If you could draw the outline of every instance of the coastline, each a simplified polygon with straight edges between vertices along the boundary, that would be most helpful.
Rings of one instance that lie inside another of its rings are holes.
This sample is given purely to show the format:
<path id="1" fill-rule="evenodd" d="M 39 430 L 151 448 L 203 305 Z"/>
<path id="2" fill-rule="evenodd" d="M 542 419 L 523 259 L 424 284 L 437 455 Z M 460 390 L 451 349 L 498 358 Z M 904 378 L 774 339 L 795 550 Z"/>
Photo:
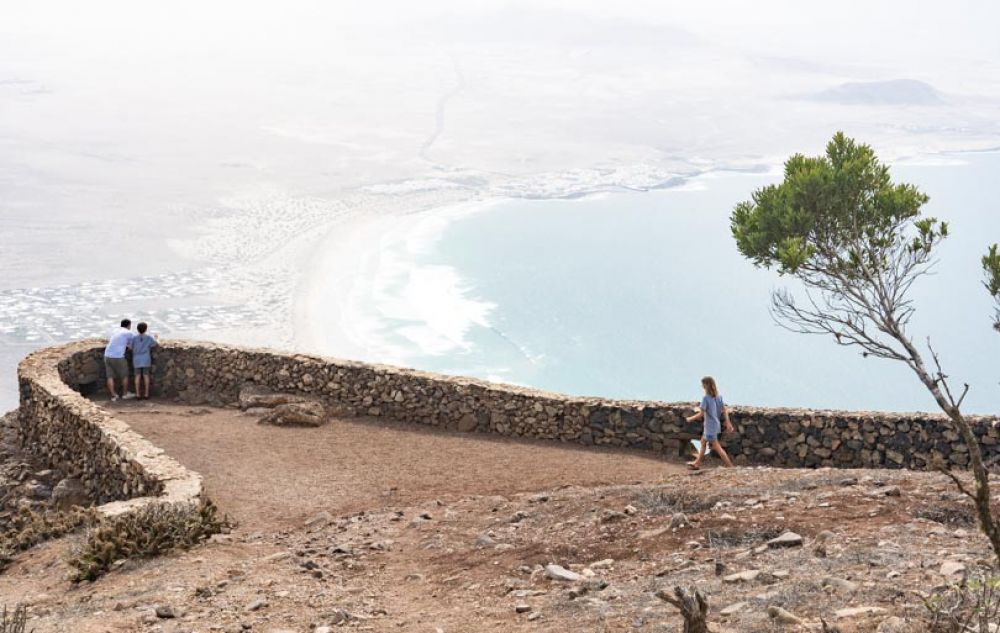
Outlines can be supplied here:
<path id="1" fill-rule="evenodd" d="M 304 261 L 304 271 L 297 283 L 292 302 L 295 349 L 346 358 L 395 364 L 406 364 L 406 352 L 389 341 L 382 331 L 402 305 L 390 305 L 384 286 L 405 271 L 406 262 L 387 261 L 393 251 L 403 248 L 414 252 L 429 245 L 449 223 L 492 203 L 490 198 L 439 191 L 429 194 L 389 198 L 381 196 L 328 226 Z"/>
<path id="2" fill-rule="evenodd" d="M 756 174 L 773 172 L 777 167 L 768 161 L 749 166 L 725 165 L 687 173 L 660 174 L 656 183 L 647 182 L 641 187 L 626 186 L 618 182 L 573 183 L 569 190 L 530 191 L 539 184 L 529 177 L 524 184 L 528 189 L 514 196 L 518 190 L 511 182 L 474 189 L 444 187 L 439 180 L 427 182 L 432 188 L 406 190 L 407 183 L 417 184 L 424 181 L 409 181 L 368 187 L 374 194 L 349 196 L 343 199 L 345 209 L 338 219 L 327 224 L 319 237 L 300 254 L 301 271 L 290 299 L 294 332 L 288 344 L 295 350 L 361 360 L 407 366 L 412 353 L 388 341 L 378 331 L 394 318 L 389 315 L 378 316 L 372 313 L 380 270 L 393 265 L 382 260 L 387 251 L 398 250 L 402 240 L 408 250 L 429 246 L 456 220 L 513 199 L 536 200 L 571 200 L 671 190 L 679 191 L 710 186 L 701 182 L 729 174 Z M 422 339 L 424 351 L 444 353 L 463 344 L 460 339 L 462 324 L 451 323 L 435 342 L 414 332 L 414 337 Z M 443 280 L 439 279 L 434 289 L 441 298 Z M 450 294 L 461 295 L 460 278 Z M 435 318 L 425 309 L 420 316 L 426 321 Z M 235 332 L 229 341 L 240 342 L 241 336 Z M 465 316 L 466 325 L 476 317 Z"/>
<path id="3" fill-rule="evenodd" d="M 400 284 L 386 287 L 386 271 L 399 273 L 398 251 L 429 246 L 430 257 L 403 260 L 417 268 L 454 263 L 434 253 L 434 241 L 453 221 L 496 204 L 516 202 L 520 199 L 463 192 L 469 195 L 380 196 L 376 204 L 355 210 L 330 226 L 317 238 L 294 293 L 295 346 L 298 351 L 476 377 L 504 383 L 525 384 L 546 389 L 611 397 L 652 397 L 609 390 L 550 384 L 558 365 L 537 370 L 550 372 L 548 379 L 536 382 L 499 360 L 497 373 L 479 359 L 461 346 L 509 335 L 530 348 L 531 342 L 499 320 L 510 316 L 509 312 L 486 313 L 484 321 L 476 323 L 474 309 L 471 316 L 443 301 L 436 306 L 439 312 L 456 318 L 445 325 L 455 326 L 454 335 L 443 340 L 403 339 L 428 318 L 422 307 L 400 296 Z M 917 405 L 919 394 L 900 391 L 900 402 L 864 405 L 866 396 L 857 396 L 862 404 L 851 404 L 851 394 L 864 393 L 849 379 L 840 390 L 816 400 L 817 406 L 837 408 L 874 408 L 900 411 L 929 407 Z M 718 168 L 687 178 L 668 189 L 675 192 L 715 190 L 714 179 L 744 176 L 745 170 Z M 951 181 L 948 168 L 967 165 L 962 153 L 944 152 L 893 163 L 901 168 L 945 168 L 944 180 Z M 473 278 L 457 263 L 452 280 L 456 294 L 480 306 L 489 301 L 507 305 L 505 298 L 488 293 L 475 297 L 482 289 L 467 287 Z M 743 388 L 755 397 L 741 396 L 742 401 L 772 405 L 791 392 L 799 394 L 794 403 L 804 407 L 815 395 L 800 391 L 808 385 L 793 381 L 784 385 L 785 395 L 757 393 L 758 385 Z M 819 371 L 832 380 L 839 367 L 853 376 L 863 376 L 869 369 L 840 353 Z M 756 364 L 761 356 L 745 338 L 734 349 L 748 348 L 741 363 L 747 366 Z M 691 315 L 674 314 L 678 328 L 691 330 Z M 480 327 L 463 342 L 461 324 L 471 322 Z M 689 366 L 688 354 L 681 354 L 677 363 L 684 363 L 684 375 L 698 370 Z M 762 326 L 756 329 L 752 339 L 772 337 Z M 604 191 L 585 196 L 589 199 L 609 198 L 612 192 Z M 795 342 L 796 349 L 812 349 L 812 340 Z M 934 323 L 934 310 L 923 310 L 921 318 Z M 996 407 L 983 402 L 976 410 L 991 411 Z M 424 305 L 442 296 L 430 291 Z M 451 346 L 436 353 L 432 349 L 438 344 Z M 684 380 L 668 373 L 672 385 Z M 556 204 L 577 204 L 561 197 Z M 771 376 L 771 381 L 778 385 L 782 376 Z M 752 302 L 760 293 L 740 299 Z M 961 351 L 960 341 L 948 346 Z M 760 170 L 751 175 L 774 175 Z M 582 366 L 579 358 L 569 366 Z M 539 201 L 525 198 L 527 205 Z M 896 373 L 888 366 L 882 372 Z M 567 370 L 561 380 L 571 378 Z M 631 374 L 620 373 L 621 381 Z"/>
<path id="4" fill-rule="evenodd" d="M 165 237 L 174 255 L 184 262 L 177 270 L 153 277 L 158 294 L 140 304 L 93 298 L 93 282 L 47 288 L 62 297 L 82 297 L 71 314 L 84 318 L 110 310 L 113 317 L 124 309 L 137 316 L 145 314 L 154 328 L 170 337 L 209 340 L 406 364 L 405 354 L 372 353 L 362 341 L 363 314 L 351 311 L 350 293 L 362 292 L 366 272 L 377 266 L 383 234 L 401 234 L 427 218 L 441 217 L 458 204 L 477 206 L 504 199 L 549 200 L 588 198 L 623 193 L 694 189 L 713 186 L 708 180 L 728 172 L 770 173 L 781 163 L 776 156 L 760 158 L 698 169 L 656 172 L 656 177 L 623 186 L 622 174 L 572 173 L 576 176 L 550 180 L 542 174 L 518 177 L 457 172 L 431 178 L 403 180 L 343 190 L 297 195 L 279 190 L 258 199 L 256 188 L 231 203 L 223 200 L 227 213 L 217 214 Z M 994 145 L 987 148 L 945 149 L 921 153 L 897 152 L 893 166 L 961 165 L 968 156 L 1000 152 Z M 0 341 L 3 365 L 12 370 L 21 356 L 44 343 L 18 340 L 16 334 Z M 0 390 L 0 404 L 16 405 L 16 384 L 9 379 Z M 124 280 L 150 286 L 148 277 Z M 85 325 L 101 328 L 108 318 Z"/>

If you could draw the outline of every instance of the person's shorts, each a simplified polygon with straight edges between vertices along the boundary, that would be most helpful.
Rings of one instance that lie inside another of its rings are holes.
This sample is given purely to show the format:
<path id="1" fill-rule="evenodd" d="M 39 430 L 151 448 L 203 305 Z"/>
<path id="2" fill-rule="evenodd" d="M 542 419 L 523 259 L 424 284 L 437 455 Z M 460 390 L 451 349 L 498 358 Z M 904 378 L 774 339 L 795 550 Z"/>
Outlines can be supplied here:
<path id="1" fill-rule="evenodd" d="M 128 361 L 124 358 L 112 358 L 104 357 L 107 378 L 118 379 L 124 379 L 128 377 L 129 373 Z"/>
<path id="2" fill-rule="evenodd" d="M 705 435 L 704 433 L 704 441 L 707 442 L 711 442 L 719 440 L 719 436 L 716 432 L 716 434 L 710 434 L 706 433 Z"/>
<path id="3" fill-rule="evenodd" d="M 134 367 L 134 376 L 151 376 L 151 367 L 148 366 L 144 367 Z"/>

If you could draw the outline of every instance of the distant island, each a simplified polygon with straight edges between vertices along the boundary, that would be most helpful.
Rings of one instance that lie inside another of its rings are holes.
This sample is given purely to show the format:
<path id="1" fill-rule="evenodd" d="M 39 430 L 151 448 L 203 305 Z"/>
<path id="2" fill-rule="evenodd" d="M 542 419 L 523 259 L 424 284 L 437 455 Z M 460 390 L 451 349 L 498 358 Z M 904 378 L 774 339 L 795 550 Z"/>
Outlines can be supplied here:
<path id="1" fill-rule="evenodd" d="M 848 82 L 812 95 L 809 99 L 815 101 L 854 105 L 941 105 L 944 101 L 940 92 L 928 83 L 911 79 L 896 79 L 896 80 L 865 82 Z"/>

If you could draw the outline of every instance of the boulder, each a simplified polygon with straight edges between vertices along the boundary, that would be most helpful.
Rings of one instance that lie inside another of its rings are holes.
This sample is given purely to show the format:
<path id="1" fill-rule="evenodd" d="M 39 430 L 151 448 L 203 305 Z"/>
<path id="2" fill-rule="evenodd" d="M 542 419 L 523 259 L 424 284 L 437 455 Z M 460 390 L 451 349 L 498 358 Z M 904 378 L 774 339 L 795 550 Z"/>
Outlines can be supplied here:
<path id="1" fill-rule="evenodd" d="M 768 541 L 767 546 L 772 549 L 788 547 L 795 547 L 802 546 L 803 542 L 802 536 L 790 531 L 788 531 Z"/>
<path id="2" fill-rule="evenodd" d="M 829 530 L 824 530 L 815 536 L 815 542 L 819 544 L 825 543 L 831 539 L 835 538 L 835 533 Z"/>
<path id="3" fill-rule="evenodd" d="M 260 424 L 279 426 L 291 426 L 318 427 L 323 425 L 327 420 L 326 411 L 322 404 L 315 402 L 297 402 L 277 405 L 274 409 L 259 420 Z"/>
<path id="4" fill-rule="evenodd" d="M 52 491 L 51 498 L 53 503 L 58 510 L 64 511 L 76 506 L 86 506 L 90 505 L 90 501 L 83 484 L 79 479 L 73 478 L 67 478 L 60 481 Z"/>
<path id="5" fill-rule="evenodd" d="M 958 561 L 952 560 L 948 560 L 941 564 L 939 572 L 942 576 L 949 577 L 955 577 L 964 575 L 966 571 L 966 568 L 964 564 Z"/>
<path id="6" fill-rule="evenodd" d="M 585 578 L 581 575 L 555 564 L 550 564 L 545 566 L 545 572 L 548 577 L 555 580 L 574 582 L 583 581 Z"/>
<path id="7" fill-rule="evenodd" d="M 322 511 L 304 522 L 304 527 L 309 528 L 314 526 L 323 527 L 330 523 L 333 519 L 332 515 L 328 512 Z"/>
<path id="8" fill-rule="evenodd" d="M 788 611 L 776 605 L 767 606 L 767 613 L 770 618 L 781 625 L 799 625 L 803 623 L 802 619 Z"/>
<path id="9" fill-rule="evenodd" d="M 887 612 L 885 608 L 873 606 L 859 606 L 861 607 L 843 608 L 834 612 L 835 619 L 845 619 L 857 617 L 882 615 Z"/>
<path id="10" fill-rule="evenodd" d="M 460 432 L 472 432 L 477 428 L 478 422 L 477 417 L 470 413 L 463 416 L 458 422 L 457 427 Z"/>
<path id="11" fill-rule="evenodd" d="M 830 592 L 843 592 L 847 593 L 856 591 L 858 588 L 858 584 L 848 580 L 836 577 L 827 577 L 821 580 L 821 586 L 826 590 Z"/>
<path id="12" fill-rule="evenodd" d="M 496 542 L 489 534 L 483 533 L 476 537 L 475 544 L 478 547 L 494 547 L 496 544 Z"/>
<path id="13" fill-rule="evenodd" d="M 746 570 L 723 577 L 723 582 L 731 584 L 755 581 L 761 574 L 761 570 Z"/>
<path id="14" fill-rule="evenodd" d="M 728 616 L 733 615 L 743 610 L 747 607 L 748 603 L 746 602 L 736 602 L 720 610 L 720 615 L 724 616 Z"/>
<path id="15" fill-rule="evenodd" d="M 31 482 L 23 485 L 23 491 L 26 497 L 37 499 L 47 499 L 51 497 L 52 491 L 49 487 L 37 482 Z"/>
<path id="16" fill-rule="evenodd" d="M 238 398 L 238 407 L 243 410 L 255 408 L 259 408 L 272 409 L 280 405 L 308 401 L 307 397 L 295 394 L 267 392 L 255 387 L 244 387 L 240 392 Z"/>

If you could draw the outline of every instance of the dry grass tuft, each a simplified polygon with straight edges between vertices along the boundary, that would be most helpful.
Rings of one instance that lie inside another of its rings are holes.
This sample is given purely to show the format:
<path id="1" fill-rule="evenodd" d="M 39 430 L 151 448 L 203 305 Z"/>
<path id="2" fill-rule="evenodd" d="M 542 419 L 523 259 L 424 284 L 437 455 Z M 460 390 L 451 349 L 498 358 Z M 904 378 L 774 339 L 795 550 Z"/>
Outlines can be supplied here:
<path id="1" fill-rule="evenodd" d="M 636 498 L 636 503 L 650 514 L 655 515 L 663 515 L 681 512 L 688 514 L 695 514 L 712 509 L 719 500 L 719 496 L 702 494 L 688 490 L 667 490 L 660 488 L 651 488 L 640 491 Z"/>
<path id="2" fill-rule="evenodd" d="M 775 526 L 754 526 L 747 528 L 736 526 L 709 530 L 708 537 L 710 546 L 714 548 L 744 548 L 760 544 L 781 535 L 785 530 Z"/>
<path id="3" fill-rule="evenodd" d="M 952 526 L 970 527 L 976 524 L 976 518 L 974 513 L 974 509 L 970 506 L 948 506 L 937 504 L 924 504 L 916 508 L 911 515 L 915 518 L 921 518 Z"/>

